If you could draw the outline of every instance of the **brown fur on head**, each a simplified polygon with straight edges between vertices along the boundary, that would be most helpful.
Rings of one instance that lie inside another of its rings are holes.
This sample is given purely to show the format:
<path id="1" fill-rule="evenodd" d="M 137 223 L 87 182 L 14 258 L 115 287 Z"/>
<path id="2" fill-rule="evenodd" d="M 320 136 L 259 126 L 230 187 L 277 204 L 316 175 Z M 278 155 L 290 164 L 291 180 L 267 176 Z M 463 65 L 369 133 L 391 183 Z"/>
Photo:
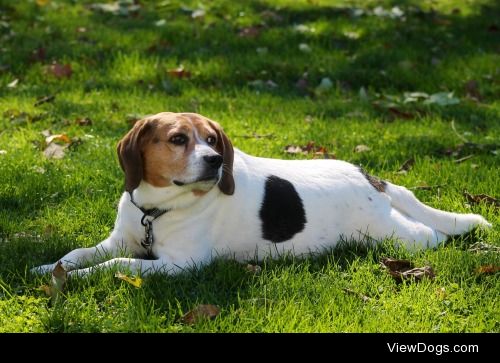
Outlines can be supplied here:
<path id="1" fill-rule="evenodd" d="M 231 196 L 234 192 L 234 181 L 232 172 L 234 153 L 232 145 L 219 124 L 200 115 L 193 113 L 162 113 L 145 118 L 137 122 L 118 144 L 117 148 L 120 164 L 125 174 L 125 190 L 131 192 L 138 186 L 143 179 L 152 185 L 158 187 L 169 187 L 176 178 L 181 178 L 187 167 L 189 158 L 198 142 L 194 136 L 195 132 L 200 139 L 205 140 L 209 137 L 216 137 L 216 143 L 211 147 L 223 157 L 222 174 L 218 186 L 223 193 Z M 189 141 L 181 147 L 172 143 L 172 137 L 180 134 L 186 135 Z"/>

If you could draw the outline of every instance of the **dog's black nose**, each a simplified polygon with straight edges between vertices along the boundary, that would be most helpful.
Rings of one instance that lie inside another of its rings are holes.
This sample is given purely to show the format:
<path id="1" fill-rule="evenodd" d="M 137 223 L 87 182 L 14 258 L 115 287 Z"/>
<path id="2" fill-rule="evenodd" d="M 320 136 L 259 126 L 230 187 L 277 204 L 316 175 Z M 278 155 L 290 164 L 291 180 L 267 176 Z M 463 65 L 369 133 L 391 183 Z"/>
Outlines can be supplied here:
<path id="1" fill-rule="evenodd" d="M 207 155 L 203 157 L 203 158 L 207 164 L 211 167 L 215 169 L 218 169 L 222 164 L 223 160 L 222 156 L 218 155 L 211 155 L 209 156 Z"/>

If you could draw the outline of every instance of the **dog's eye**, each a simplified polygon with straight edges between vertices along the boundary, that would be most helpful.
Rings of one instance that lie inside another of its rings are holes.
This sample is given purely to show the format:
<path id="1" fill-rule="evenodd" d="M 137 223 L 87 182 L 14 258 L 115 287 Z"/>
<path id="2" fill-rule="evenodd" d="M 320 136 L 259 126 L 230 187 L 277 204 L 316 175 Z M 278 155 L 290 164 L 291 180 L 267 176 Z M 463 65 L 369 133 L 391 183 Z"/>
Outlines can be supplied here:
<path id="1" fill-rule="evenodd" d="M 175 145 L 183 145 L 187 143 L 188 142 L 188 138 L 186 135 L 182 134 L 178 134 L 171 137 L 169 141 Z"/>
<path id="2" fill-rule="evenodd" d="M 209 136 L 206 140 L 206 142 L 210 145 L 215 145 L 216 141 L 216 138 L 213 136 Z"/>

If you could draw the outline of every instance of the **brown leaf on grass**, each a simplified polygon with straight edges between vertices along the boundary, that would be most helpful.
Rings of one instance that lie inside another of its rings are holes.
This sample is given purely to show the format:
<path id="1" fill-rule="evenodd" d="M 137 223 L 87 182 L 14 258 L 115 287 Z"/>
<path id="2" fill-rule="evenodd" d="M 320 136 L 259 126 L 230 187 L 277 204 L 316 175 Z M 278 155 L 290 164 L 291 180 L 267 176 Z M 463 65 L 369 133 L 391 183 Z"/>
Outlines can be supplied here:
<path id="1" fill-rule="evenodd" d="M 86 117 L 82 118 L 79 118 L 75 120 L 75 123 L 80 126 L 91 126 L 92 124 L 92 120 L 90 118 Z"/>
<path id="2" fill-rule="evenodd" d="M 260 34 L 261 30 L 259 27 L 253 26 L 252 27 L 248 27 L 242 28 L 238 34 L 240 37 L 249 38 L 254 38 L 258 36 Z"/>
<path id="3" fill-rule="evenodd" d="M 432 20 L 434 24 L 444 26 L 448 26 L 452 24 L 451 20 L 443 18 L 438 17 L 434 17 Z"/>
<path id="4" fill-rule="evenodd" d="M 398 282 L 402 282 L 403 280 L 412 278 L 416 281 L 419 281 L 426 277 L 433 279 L 436 276 L 431 266 L 427 266 L 415 268 L 413 268 L 413 264 L 408 260 L 401 260 L 389 258 L 385 258 L 381 260 L 381 264 L 392 277 Z"/>
<path id="5" fill-rule="evenodd" d="M 408 260 L 395 259 L 386 257 L 381 260 L 381 263 L 383 267 L 393 271 L 404 271 L 409 270 L 413 268 L 413 264 Z"/>
<path id="6" fill-rule="evenodd" d="M 52 65 L 48 66 L 47 70 L 49 74 L 53 75 L 55 77 L 60 79 L 65 78 L 70 78 L 72 74 L 72 68 L 70 64 L 65 64 L 53 63 Z"/>
<path id="7" fill-rule="evenodd" d="M 397 281 L 398 279 L 402 281 L 404 279 L 413 278 L 418 281 L 422 280 L 425 277 L 432 279 L 436 276 L 431 266 L 425 266 L 423 267 L 415 268 L 407 271 L 391 274 Z"/>
<path id="8" fill-rule="evenodd" d="M 45 156 L 49 159 L 62 159 L 65 155 L 65 151 L 66 147 L 53 143 L 52 143 L 47 146 L 43 152 Z"/>
<path id="9" fill-rule="evenodd" d="M 38 289 L 39 291 L 43 291 L 44 292 L 46 296 L 51 297 L 52 295 L 51 289 L 50 286 L 46 285 L 41 285 Z"/>
<path id="10" fill-rule="evenodd" d="M 316 157 L 321 157 L 327 159 L 335 159 L 335 155 L 328 153 L 327 147 L 321 146 L 316 146 L 314 141 L 309 141 L 307 145 L 304 146 L 290 145 L 285 146 L 284 151 L 289 154 L 301 154 L 305 155 L 312 154 Z"/>
<path id="11" fill-rule="evenodd" d="M 45 130 L 40 133 L 45 137 L 45 144 L 46 146 L 43 152 L 45 156 L 50 159 L 62 159 L 65 155 L 65 149 L 69 147 L 73 142 L 66 134 L 58 134 L 52 135 L 50 130 Z"/>
<path id="12" fill-rule="evenodd" d="M 116 272 L 115 277 L 132 285 L 137 288 L 140 288 L 142 284 L 143 280 L 140 277 L 134 276 L 131 277 L 124 274 L 120 272 Z"/>
<path id="13" fill-rule="evenodd" d="M 482 97 L 479 90 L 479 84 L 477 80 L 469 80 L 464 86 L 466 94 L 469 98 L 479 101 L 483 98 Z"/>
<path id="14" fill-rule="evenodd" d="M 495 24 L 492 24 L 487 28 L 488 32 L 495 33 L 500 31 L 500 27 Z"/>
<path id="15" fill-rule="evenodd" d="M 157 42 L 152 44 L 147 48 L 147 52 L 151 53 L 164 52 L 169 50 L 172 48 L 172 44 L 169 42 L 165 40 L 161 40 Z"/>
<path id="16" fill-rule="evenodd" d="M 303 151 L 302 147 L 295 145 L 287 145 L 284 150 L 286 153 L 291 154 L 305 154 L 304 149 Z"/>
<path id="17" fill-rule="evenodd" d="M 256 274 L 256 275 L 261 273 L 262 268 L 258 265 L 247 264 L 246 268 L 244 269 L 248 272 L 250 272 Z"/>
<path id="18" fill-rule="evenodd" d="M 500 246 L 496 246 L 491 244 L 489 244 L 482 242 L 476 242 L 470 246 L 468 250 L 472 252 L 481 253 L 490 253 L 488 252 L 496 253 L 500 253 Z"/>
<path id="19" fill-rule="evenodd" d="M 413 166 L 415 162 L 416 161 L 412 158 L 410 158 L 403 163 L 398 170 L 397 174 L 405 174 L 412 169 Z"/>
<path id="20" fill-rule="evenodd" d="M 405 111 L 403 111 L 395 107 L 389 107 L 388 110 L 394 117 L 404 119 L 411 119 L 415 118 L 415 115 L 409 112 Z"/>
<path id="21" fill-rule="evenodd" d="M 71 142 L 71 140 L 66 134 L 62 133 L 64 134 L 59 134 L 51 135 L 47 136 L 45 140 L 46 144 L 50 144 L 56 142 L 57 142 L 65 144 L 70 144 Z"/>
<path id="22" fill-rule="evenodd" d="M 40 286 L 39 290 L 44 291 L 45 294 L 51 298 L 52 303 L 54 303 L 62 292 L 67 281 L 67 271 L 63 267 L 61 262 L 59 261 L 56 266 L 52 272 L 50 285 L 44 285 Z"/>
<path id="23" fill-rule="evenodd" d="M 476 271 L 477 274 L 494 274 L 498 272 L 500 272 L 500 266 L 496 265 L 482 265 L 484 266 L 480 266 Z"/>
<path id="24" fill-rule="evenodd" d="M 361 145 L 357 145 L 354 149 L 354 152 L 357 153 L 361 153 L 366 152 L 371 150 L 371 148 L 366 145 L 360 144 Z"/>
<path id="25" fill-rule="evenodd" d="M 168 70 L 167 72 L 171 77 L 176 78 L 182 79 L 191 77 L 191 73 L 189 71 L 185 70 L 183 66 L 182 65 L 178 67 L 177 68 Z"/>
<path id="26" fill-rule="evenodd" d="M 217 306 L 208 304 L 199 305 L 181 317 L 180 320 L 184 323 L 189 325 L 193 325 L 200 321 L 204 319 L 212 319 L 216 317 L 220 312 L 220 310 Z"/>
<path id="27" fill-rule="evenodd" d="M 45 103 L 52 102 L 55 100 L 55 95 L 47 95 L 49 96 L 44 96 L 37 99 L 37 100 L 34 104 L 35 107 L 39 106 Z"/>
<path id="28" fill-rule="evenodd" d="M 34 63 L 35 62 L 41 62 L 45 61 L 46 57 L 46 49 L 43 47 L 39 47 L 31 52 L 30 58 L 29 60 Z"/>
<path id="29" fill-rule="evenodd" d="M 305 78 L 301 78 L 296 82 L 295 86 L 299 92 L 300 91 L 301 93 L 305 93 L 309 92 L 309 83 L 307 79 Z"/>
<path id="30" fill-rule="evenodd" d="M 471 194 L 464 190 L 463 194 L 467 200 L 470 204 L 480 204 L 482 203 L 491 204 L 497 208 L 500 208 L 500 200 L 486 194 L 479 194 L 475 195 Z"/>

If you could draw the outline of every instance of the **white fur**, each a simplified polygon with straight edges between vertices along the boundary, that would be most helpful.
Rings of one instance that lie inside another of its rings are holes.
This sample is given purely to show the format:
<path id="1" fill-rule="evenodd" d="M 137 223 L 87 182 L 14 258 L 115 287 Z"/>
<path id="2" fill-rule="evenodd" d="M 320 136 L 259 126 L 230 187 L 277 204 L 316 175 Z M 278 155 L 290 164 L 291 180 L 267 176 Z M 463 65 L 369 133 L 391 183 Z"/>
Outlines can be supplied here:
<path id="1" fill-rule="evenodd" d="M 319 251 L 335 245 L 341 239 L 363 239 L 366 235 L 378 241 L 388 237 L 398 238 L 409 246 L 434 247 L 450 235 L 463 233 L 477 226 L 492 226 L 480 215 L 450 213 L 434 209 L 421 203 L 406 188 L 387 183 L 385 192 L 377 191 L 356 166 L 343 161 L 331 160 L 288 161 L 253 157 L 235 149 L 233 174 L 235 182 L 235 193 L 231 196 L 223 194 L 212 182 L 199 183 L 180 187 L 175 185 L 163 188 L 157 188 L 143 181 L 133 193 L 136 203 L 146 208 L 163 208 L 172 210 L 153 222 L 155 240 L 152 250 L 157 260 L 147 260 L 136 258 L 114 258 L 91 268 L 77 269 L 83 264 L 101 256 L 109 255 L 117 257 L 123 248 L 139 257 L 144 256 L 145 250 L 140 243 L 146 233 L 140 222 L 143 213 L 132 204 L 128 192 L 122 195 L 118 208 L 118 214 L 114 230 L 108 238 L 95 247 L 74 250 L 61 259 L 64 268 L 80 275 L 88 274 L 98 268 L 117 264 L 146 274 L 152 271 L 176 273 L 193 264 L 208 263 L 214 255 L 229 255 L 241 260 L 279 255 L 286 252 L 300 254 Z M 275 175 L 292 183 L 302 200 L 306 214 L 307 222 L 304 229 L 288 241 L 276 244 L 262 238 L 261 223 L 259 212 L 262 203 L 266 178 L 271 175 Z M 199 151 L 191 162 L 193 166 L 188 176 L 194 178 L 201 155 L 212 149 L 208 148 Z M 34 268 L 36 272 L 51 272 L 55 263 Z M 193 195 L 192 189 L 209 190 L 203 197 Z"/>

